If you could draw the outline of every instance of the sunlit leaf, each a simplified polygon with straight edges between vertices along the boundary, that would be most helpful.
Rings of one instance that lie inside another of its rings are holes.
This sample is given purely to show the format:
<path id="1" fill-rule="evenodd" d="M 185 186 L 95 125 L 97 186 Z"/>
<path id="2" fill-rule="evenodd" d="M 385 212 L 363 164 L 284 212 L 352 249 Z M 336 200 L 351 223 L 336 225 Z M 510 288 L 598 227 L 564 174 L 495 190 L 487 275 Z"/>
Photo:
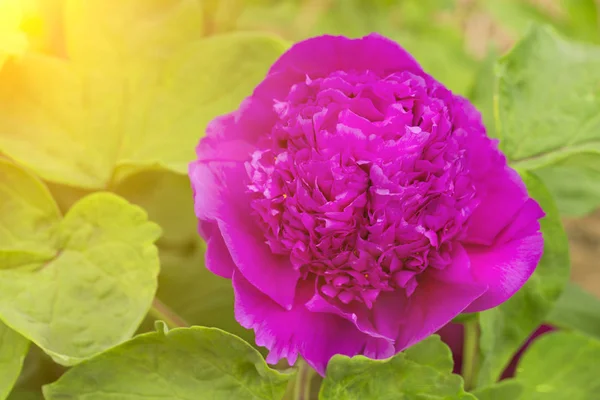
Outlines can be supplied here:
<path id="1" fill-rule="evenodd" d="M 0 231 L 1 237 L 0 257 L 0 318 L 12 328 L 38 345 L 61 364 L 70 365 L 80 361 L 127 339 L 134 333 L 149 307 L 155 292 L 158 269 L 158 257 L 154 242 L 160 233 L 158 227 L 148 221 L 145 211 L 112 194 L 102 193 L 90 195 L 76 203 L 62 219 L 45 186 L 33 176 L 13 164 L 0 160 Z"/>
<path id="2" fill-rule="evenodd" d="M 183 173 L 194 156 L 194 149 L 208 121 L 217 115 L 232 111 L 263 77 L 272 63 L 285 50 L 286 44 L 273 36 L 260 33 L 236 33 L 203 38 L 203 12 L 200 2 L 187 0 L 67 0 L 65 7 L 65 24 L 66 58 L 55 58 L 38 54 L 27 54 L 18 62 L 6 66 L 0 78 L 0 151 L 32 169 L 43 178 L 53 182 L 91 189 L 112 188 L 129 175 L 143 169 L 165 169 Z"/>

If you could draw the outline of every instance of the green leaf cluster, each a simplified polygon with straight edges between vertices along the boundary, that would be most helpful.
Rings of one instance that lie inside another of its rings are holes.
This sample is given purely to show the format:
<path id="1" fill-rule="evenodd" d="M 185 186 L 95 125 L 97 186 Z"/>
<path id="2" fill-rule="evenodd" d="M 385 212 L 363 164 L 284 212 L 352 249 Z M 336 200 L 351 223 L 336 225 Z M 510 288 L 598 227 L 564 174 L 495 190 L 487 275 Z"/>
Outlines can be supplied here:
<path id="1" fill-rule="evenodd" d="M 6 398 L 16 381 L 14 396 L 36 395 L 35 390 L 63 371 L 48 374 L 41 370 L 52 364 L 74 366 L 125 342 L 143 328 L 156 295 L 191 323 L 219 327 L 252 338 L 234 322 L 231 286 L 203 269 L 204 245 L 197 235 L 186 165 L 194 158 L 194 149 L 211 118 L 235 109 L 264 75 L 275 59 L 286 49 L 288 43 L 271 34 L 259 32 L 224 32 L 213 34 L 207 30 L 214 16 L 208 3 L 194 0 L 30 0 L 26 7 L 17 0 L 2 1 L 0 48 L 0 399 Z M 29 48 L 12 48 L 16 37 L 29 39 Z"/>

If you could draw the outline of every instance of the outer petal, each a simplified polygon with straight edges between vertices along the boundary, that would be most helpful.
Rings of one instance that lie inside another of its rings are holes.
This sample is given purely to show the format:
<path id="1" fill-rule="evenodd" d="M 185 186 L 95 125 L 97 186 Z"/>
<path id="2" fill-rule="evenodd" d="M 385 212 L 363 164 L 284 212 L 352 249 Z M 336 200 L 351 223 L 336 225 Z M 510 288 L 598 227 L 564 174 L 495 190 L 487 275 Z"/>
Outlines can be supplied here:
<path id="1" fill-rule="evenodd" d="M 308 311 L 319 313 L 328 313 L 339 316 L 353 323 L 356 329 L 369 336 L 376 338 L 381 338 L 393 342 L 394 336 L 390 337 L 386 337 L 383 335 L 375 328 L 370 320 L 370 311 L 366 309 L 363 304 L 359 304 L 356 309 L 348 310 L 344 310 L 331 303 L 318 293 L 315 293 L 304 305 Z M 352 308 L 350 306 L 345 308 Z"/>
<path id="2" fill-rule="evenodd" d="M 469 224 L 466 238 L 464 242 L 473 244 L 490 245 L 494 242 L 497 236 L 517 215 L 522 207 L 529 199 L 527 191 L 520 177 L 515 171 L 508 167 L 502 168 L 492 168 L 485 178 L 485 180 L 478 190 L 484 191 L 485 195 L 481 198 L 481 202 L 471 217 Z"/>
<path id="3" fill-rule="evenodd" d="M 353 323 L 357 329 L 371 337 L 383 340 L 391 345 L 382 357 L 369 356 L 373 358 L 385 358 L 393 354 L 395 338 L 397 337 L 400 324 L 402 319 L 403 305 L 405 301 L 404 291 L 399 290 L 394 292 L 386 292 L 380 293 L 371 310 L 364 305 L 355 303 L 347 305 L 343 304 L 334 305 L 320 294 L 317 291 L 312 298 L 305 304 L 308 310 L 314 312 L 323 312 L 337 315 Z"/>
<path id="4" fill-rule="evenodd" d="M 219 221 L 219 226 L 225 242 L 238 269 L 255 287 L 286 309 L 292 309 L 297 283 L 301 273 L 292 267 L 289 257 L 280 256 L 273 254 L 266 243 L 256 233 L 258 228 L 247 222 L 249 214 L 244 219 L 240 218 L 234 222 Z"/>
<path id="5" fill-rule="evenodd" d="M 543 251 L 543 240 L 538 219 L 544 214 L 533 200 L 529 200 L 522 208 L 514 220 L 513 224 L 508 226 L 500 236 L 500 240 L 492 247 L 474 246 L 466 247 L 473 269 L 473 274 L 478 281 L 486 284 L 490 287 L 487 292 L 472 304 L 466 311 L 475 312 L 494 307 L 506 301 L 522 287 L 534 271 L 541 258 Z"/>
<path id="6" fill-rule="evenodd" d="M 287 309 L 292 306 L 296 285 L 300 273 L 293 269 L 289 260 L 273 254 L 265 243 L 255 234 L 258 228 L 251 216 L 252 214 L 245 189 L 247 177 L 243 164 L 239 162 L 208 162 L 198 161 L 190 165 L 190 175 L 194 192 L 196 216 L 202 221 L 217 223 L 224 242 L 235 265 L 246 278 L 261 291 Z M 212 249 L 207 249 L 207 255 L 214 254 Z M 222 254 L 218 254 L 219 258 L 227 258 Z M 211 266 L 212 271 L 218 268 Z"/>
<path id="7" fill-rule="evenodd" d="M 197 159 L 201 161 L 248 161 L 258 139 L 270 130 L 275 120 L 275 114 L 273 110 L 273 97 L 267 101 L 252 97 L 247 97 L 236 111 L 216 118 L 209 123 L 206 129 L 206 135 L 196 149 Z M 265 85 L 264 81 L 261 85 Z"/>
<path id="8" fill-rule="evenodd" d="M 247 180 L 247 175 L 243 163 L 219 161 L 211 162 L 197 161 L 189 165 L 189 174 L 194 194 L 194 204 L 196 215 L 200 221 L 215 221 L 219 218 L 231 216 L 242 213 L 247 207 L 245 184 Z"/>
<path id="9" fill-rule="evenodd" d="M 333 314 L 308 311 L 304 306 L 314 290 L 314 284 L 306 282 L 300 286 L 296 300 L 292 309 L 288 311 L 281 307 L 259 291 L 252 285 L 238 272 L 234 272 L 233 280 L 235 296 L 235 312 L 236 318 L 241 325 L 255 331 L 257 345 L 266 347 L 270 352 L 266 361 L 273 364 L 285 357 L 292 366 L 300 355 L 316 370 L 322 375 L 330 358 L 337 353 L 352 356 L 358 354 L 367 346 L 371 348 L 378 348 L 378 343 L 364 334 L 358 331 L 352 323 L 343 318 Z"/>
<path id="10" fill-rule="evenodd" d="M 235 265 L 216 223 L 212 222 L 208 222 L 202 227 L 203 235 L 206 241 L 206 247 L 207 245 L 205 256 L 207 269 L 213 273 L 227 279 L 231 279 L 235 268 Z"/>
<path id="11" fill-rule="evenodd" d="M 418 287 L 410 298 L 406 299 L 405 308 L 396 345 L 396 351 L 400 351 L 416 343 L 434 333 L 464 310 L 485 292 L 487 287 L 475 281 L 472 276 L 469 260 L 465 251 L 459 246 L 453 254 L 454 263 L 443 271 L 434 271 L 419 283 Z"/>
<path id="12" fill-rule="evenodd" d="M 496 243 L 504 243 L 512 240 L 521 238 L 535 233 L 540 230 L 539 220 L 545 216 L 545 213 L 536 201 L 532 199 L 528 199 L 519 212 L 507 227 L 500 233 L 496 239 Z"/>
<path id="13" fill-rule="evenodd" d="M 349 39 L 345 37 L 325 35 L 303 41 L 293 46 L 285 53 L 279 59 L 270 69 L 270 73 L 274 73 L 288 70 L 297 71 L 312 78 L 325 75 L 338 70 L 350 71 L 355 70 L 363 71 L 367 70 L 374 71 L 383 75 L 399 71 L 410 71 L 416 73 L 421 73 L 422 69 L 412 56 L 396 43 L 377 34 L 371 34 L 359 39 Z"/>

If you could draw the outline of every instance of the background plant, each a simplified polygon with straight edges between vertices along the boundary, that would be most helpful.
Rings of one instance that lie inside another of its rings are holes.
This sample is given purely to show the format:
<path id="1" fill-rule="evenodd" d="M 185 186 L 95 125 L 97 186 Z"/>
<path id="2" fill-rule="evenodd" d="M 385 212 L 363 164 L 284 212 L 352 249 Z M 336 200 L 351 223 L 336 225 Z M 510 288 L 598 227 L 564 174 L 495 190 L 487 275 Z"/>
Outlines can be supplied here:
<path id="1" fill-rule="evenodd" d="M 273 61 L 294 41 L 327 32 L 359 37 L 375 30 L 395 40 L 412 52 L 428 72 L 458 93 L 468 96 L 483 113 L 490 135 L 498 137 L 504 152 L 549 216 L 542 222 L 546 245 L 543 261 L 527 286 L 502 307 L 460 319 L 466 326 L 466 393 L 461 377 L 452 374 L 451 351 L 435 336 L 388 361 L 335 357 L 318 396 L 323 399 L 419 398 L 425 390 L 431 398 L 592 399 L 598 387 L 600 336 L 600 301 L 568 282 L 570 261 L 561 217 L 585 216 L 600 205 L 600 47 L 600 4 L 592 0 L 535 1 L 367 0 L 22 0 L 0 0 L 0 398 L 35 399 L 45 395 L 47 399 L 72 398 L 180 398 L 293 399 L 295 380 L 307 378 L 285 369 L 271 370 L 252 346 L 252 336 L 234 321 L 231 285 L 203 269 L 203 244 L 198 237 L 186 167 L 208 120 L 235 108 L 264 75 Z M 538 340 L 526 353 L 513 380 L 495 383 L 520 344 L 544 321 L 562 329 Z M 170 331 L 163 325 L 152 325 L 158 318 L 173 327 L 192 325 L 204 326 Z M 312 378 L 315 399 L 319 378 Z"/>

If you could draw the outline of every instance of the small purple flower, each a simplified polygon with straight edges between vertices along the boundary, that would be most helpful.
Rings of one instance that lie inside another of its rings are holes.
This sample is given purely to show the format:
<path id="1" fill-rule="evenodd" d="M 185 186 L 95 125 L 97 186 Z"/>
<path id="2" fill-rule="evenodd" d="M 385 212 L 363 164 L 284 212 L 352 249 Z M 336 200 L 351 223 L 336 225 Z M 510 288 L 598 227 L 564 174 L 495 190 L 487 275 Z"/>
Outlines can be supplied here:
<path id="1" fill-rule="evenodd" d="M 542 254 L 543 243 L 538 220 L 545 214 L 528 195 L 524 183 L 487 136 L 479 114 L 467 100 L 454 95 L 422 70 L 416 61 L 396 43 L 375 34 L 356 40 L 325 35 L 296 44 L 274 64 L 265 79 L 235 112 L 213 120 L 197 150 L 198 159 L 190 167 L 200 232 L 207 242 L 206 266 L 214 273 L 233 280 L 236 318 L 244 327 L 254 329 L 257 344 L 270 350 L 267 361 L 272 364 L 285 357 L 292 365 L 299 354 L 322 375 L 333 354 L 358 355 L 384 359 L 429 336 L 462 311 L 473 312 L 496 306 L 511 297 L 532 274 Z"/>

